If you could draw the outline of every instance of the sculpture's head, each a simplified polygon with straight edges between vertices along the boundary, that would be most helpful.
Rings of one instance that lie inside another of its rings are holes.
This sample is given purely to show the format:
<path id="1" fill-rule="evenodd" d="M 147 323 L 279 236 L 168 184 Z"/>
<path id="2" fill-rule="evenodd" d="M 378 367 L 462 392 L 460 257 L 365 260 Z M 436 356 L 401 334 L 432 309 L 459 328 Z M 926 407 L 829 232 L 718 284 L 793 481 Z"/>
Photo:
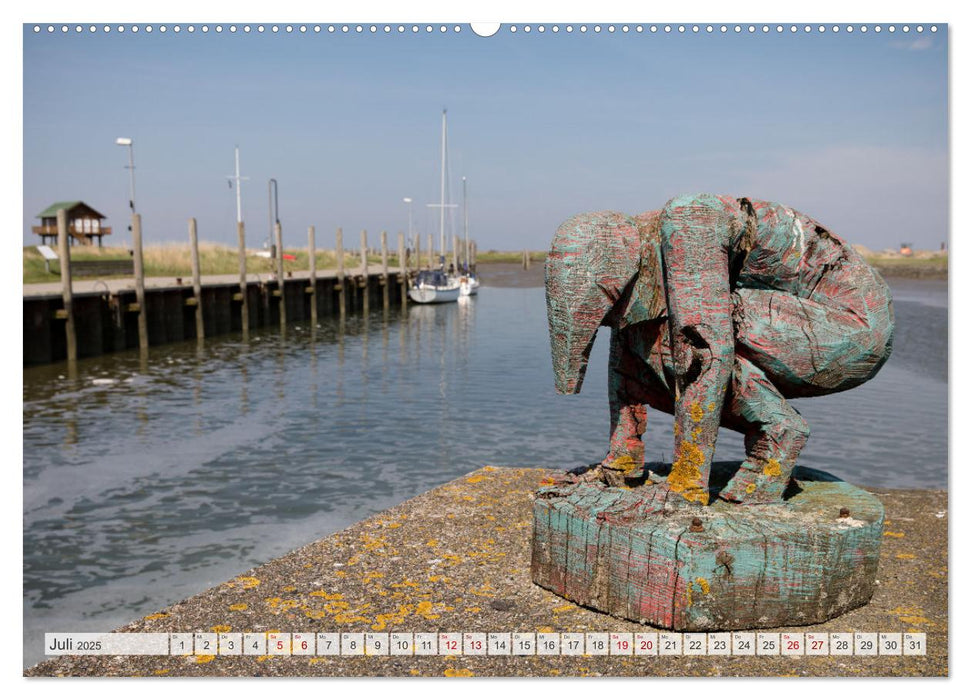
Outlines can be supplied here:
<path id="1" fill-rule="evenodd" d="M 614 325 L 625 305 L 618 303 L 628 294 L 641 265 L 641 239 L 636 220 L 618 212 L 595 212 L 575 216 L 563 223 L 555 234 L 545 268 L 547 305 L 556 390 L 562 394 L 579 393 L 597 330 L 602 325 Z"/>

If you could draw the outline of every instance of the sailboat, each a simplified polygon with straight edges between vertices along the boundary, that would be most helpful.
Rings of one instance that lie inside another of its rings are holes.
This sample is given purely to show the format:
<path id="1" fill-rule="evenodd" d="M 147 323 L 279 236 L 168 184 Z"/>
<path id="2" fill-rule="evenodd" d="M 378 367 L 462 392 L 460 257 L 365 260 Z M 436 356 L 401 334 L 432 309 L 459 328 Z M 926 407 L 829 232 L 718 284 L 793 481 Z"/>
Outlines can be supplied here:
<path id="1" fill-rule="evenodd" d="M 447 134 L 447 110 L 443 109 L 442 120 L 441 175 L 441 198 L 439 204 L 430 206 L 440 208 L 440 234 L 441 238 L 440 251 L 440 268 L 435 270 L 423 270 L 418 273 L 414 283 L 408 293 L 411 300 L 417 303 L 444 303 L 457 301 L 461 291 L 461 283 L 457 277 L 447 274 L 445 270 L 445 209 L 455 205 L 446 204 L 445 197 Z"/>
<path id="2" fill-rule="evenodd" d="M 477 294 L 479 282 L 476 272 L 471 268 L 470 243 L 469 239 L 467 186 L 466 177 L 462 177 L 463 187 L 464 232 L 465 238 L 465 258 L 464 269 L 460 278 L 460 295 L 464 297 L 471 296 Z"/>

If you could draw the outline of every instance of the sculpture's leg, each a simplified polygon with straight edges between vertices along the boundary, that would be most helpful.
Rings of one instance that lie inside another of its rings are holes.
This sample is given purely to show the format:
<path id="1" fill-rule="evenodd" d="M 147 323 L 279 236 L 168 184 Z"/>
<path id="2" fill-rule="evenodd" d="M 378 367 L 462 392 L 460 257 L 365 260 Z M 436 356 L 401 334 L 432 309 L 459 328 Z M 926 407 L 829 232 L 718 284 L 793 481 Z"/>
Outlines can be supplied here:
<path id="1" fill-rule="evenodd" d="M 733 294 L 736 362 L 732 386 L 732 402 L 726 413 L 739 422 L 746 435 L 746 460 L 743 467 L 720 494 L 729 500 L 760 503 L 778 501 L 810 431 L 802 418 L 783 397 L 815 396 L 852 388 L 873 376 L 888 356 L 893 331 L 892 310 L 884 295 L 885 285 L 864 268 L 849 261 L 838 270 L 844 279 L 824 277 L 817 287 L 827 284 L 832 288 L 829 296 L 806 300 L 777 290 L 739 289 Z M 849 286 L 854 279 L 860 284 L 856 288 Z"/>
<path id="2" fill-rule="evenodd" d="M 620 472 L 627 476 L 638 476 L 642 473 L 644 460 L 644 448 L 642 436 L 646 428 L 646 399 L 640 382 L 635 378 L 642 373 L 641 361 L 624 348 L 619 331 L 613 331 L 611 335 L 608 371 L 608 392 L 611 428 L 609 451 L 603 462 L 604 468 Z"/>
<path id="3" fill-rule="evenodd" d="M 726 410 L 736 424 L 745 434 L 746 458 L 740 469 L 719 494 L 724 499 L 748 504 L 780 502 L 799 455 L 809 435 L 809 427 L 803 418 L 786 400 L 760 369 L 747 359 L 736 355 L 730 398 Z"/>

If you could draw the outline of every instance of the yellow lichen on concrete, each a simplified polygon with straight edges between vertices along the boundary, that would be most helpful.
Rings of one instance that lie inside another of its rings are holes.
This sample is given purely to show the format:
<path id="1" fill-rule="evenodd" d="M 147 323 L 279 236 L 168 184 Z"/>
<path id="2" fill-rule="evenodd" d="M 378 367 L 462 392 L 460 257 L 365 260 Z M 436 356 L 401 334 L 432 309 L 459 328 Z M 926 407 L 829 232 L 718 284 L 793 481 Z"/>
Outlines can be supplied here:
<path id="1" fill-rule="evenodd" d="M 232 586 L 235 584 L 239 584 L 244 590 L 253 588 L 259 586 L 261 582 L 259 579 L 251 576 L 242 576 L 237 578 L 227 585 Z"/>
<path id="2" fill-rule="evenodd" d="M 197 655 L 195 658 L 195 663 L 200 664 L 204 664 L 212 662 L 215 658 L 215 655 Z"/>
<path id="3" fill-rule="evenodd" d="M 781 475 L 781 465 L 779 461 L 775 459 L 768 459 L 763 469 L 763 475 L 771 477 L 776 477 Z"/>
<path id="4" fill-rule="evenodd" d="M 210 630 L 215 633 L 227 633 L 231 631 L 231 626 L 222 624 L 211 626 Z"/>
<path id="5" fill-rule="evenodd" d="M 406 579 L 405 579 L 399 583 L 393 583 L 389 585 L 393 588 L 404 588 L 402 587 L 418 588 L 419 584 L 416 582 Z"/>
<path id="6" fill-rule="evenodd" d="M 168 617 L 168 613 L 156 613 L 144 617 L 145 620 L 155 620 L 162 619 Z"/>
<path id="7" fill-rule="evenodd" d="M 244 603 L 236 603 L 228 606 L 228 609 L 235 612 L 248 610 L 248 604 Z"/>
<path id="8" fill-rule="evenodd" d="M 896 532 L 886 531 L 882 534 L 887 537 L 899 538 L 903 538 L 905 533 L 901 532 Z"/>
<path id="9" fill-rule="evenodd" d="M 406 617 L 414 612 L 414 607 L 410 605 L 401 605 L 397 611 L 390 613 L 375 615 L 376 622 L 370 627 L 375 631 L 382 631 L 387 628 L 387 624 L 399 624 L 403 623 Z"/>
<path id="10" fill-rule="evenodd" d="M 928 619 L 922 616 L 902 616 L 898 618 L 903 622 L 913 625 L 920 625 L 924 624 L 928 625 L 932 624 Z"/>
<path id="11" fill-rule="evenodd" d="M 360 615 L 352 614 L 354 613 L 345 614 L 341 613 L 334 616 L 334 621 L 339 624 L 348 624 L 358 622 L 370 623 L 371 619 Z"/>
<path id="12" fill-rule="evenodd" d="M 473 672 L 468 669 L 460 669 L 448 668 L 443 672 L 446 677 L 470 677 L 474 676 Z"/>
<path id="13" fill-rule="evenodd" d="M 426 619 L 431 620 L 440 618 L 439 614 L 432 612 L 433 608 L 433 604 L 429 601 L 422 601 L 416 606 L 415 614 L 421 615 Z"/>

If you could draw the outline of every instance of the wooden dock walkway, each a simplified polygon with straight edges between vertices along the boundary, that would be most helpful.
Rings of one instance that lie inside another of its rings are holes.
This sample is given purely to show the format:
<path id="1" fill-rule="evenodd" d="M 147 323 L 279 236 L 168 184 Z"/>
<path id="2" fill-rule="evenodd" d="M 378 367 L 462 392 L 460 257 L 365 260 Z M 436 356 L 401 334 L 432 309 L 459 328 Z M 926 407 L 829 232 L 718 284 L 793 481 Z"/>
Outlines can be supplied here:
<path id="1" fill-rule="evenodd" d="M 315 322 L 319 316 L 339 316 L 407 306 L 408 275 L 399 268 L 382 265 L 331 270 L 287 272 L 281 283 L 277 274 L 268 272 L 247 272 L 244 283 L 239 274 L 211 275 L 199 278 L 155 277 L 144 278 L 140 289 L 136 278 L 72 280 L 67 304 L 62 283 L 23 284 L 24 325 L 23 344 L 24 366 L 95 356 L 126 349 L 153 347 L 186 340 L 209 337 L 256 328 L 298 321 Z"/>
<path id="2" fill-rule="evenodd" d="M 104 280 L 100 279 L 73 280 L 73 295 L 80 296 L 88 294 L 101 295 L 106 293 L 113 294 L 135 291 L 135 278 L 113 278 Z M 62 286 L 60 280 L 55 282 L 23 284 L 23 299 L 35 299 L 51 297 L 61 298 Z M 145 289 L 169 290 L 192 289 L 191 277 L 146 277 L 144 281 Z M 202 286 L 239 285 L 240 279 L 238 274 L 205 275 L 201 277 Z M 275 273 L 265 272 L 259 273 L 247 272 L 247 284 L 263 284 L 276 281 Z M 307 282 L 310 278 L 310 271 L 294 271 L 285 277 L 287 283 L 303 281 Z M 317 280 L 338 280 L 338 270 L 317 270 L 316 274 Z M 364 272 L 364 267 L 346 268 L 344 273 L 346 277 L 360 277 Z M 401 271 L 399 267 L 389 267 L 388 274 L 398 276 Z M 381 276 L 372 270 L 369 271 L 371 276 Z"/>

